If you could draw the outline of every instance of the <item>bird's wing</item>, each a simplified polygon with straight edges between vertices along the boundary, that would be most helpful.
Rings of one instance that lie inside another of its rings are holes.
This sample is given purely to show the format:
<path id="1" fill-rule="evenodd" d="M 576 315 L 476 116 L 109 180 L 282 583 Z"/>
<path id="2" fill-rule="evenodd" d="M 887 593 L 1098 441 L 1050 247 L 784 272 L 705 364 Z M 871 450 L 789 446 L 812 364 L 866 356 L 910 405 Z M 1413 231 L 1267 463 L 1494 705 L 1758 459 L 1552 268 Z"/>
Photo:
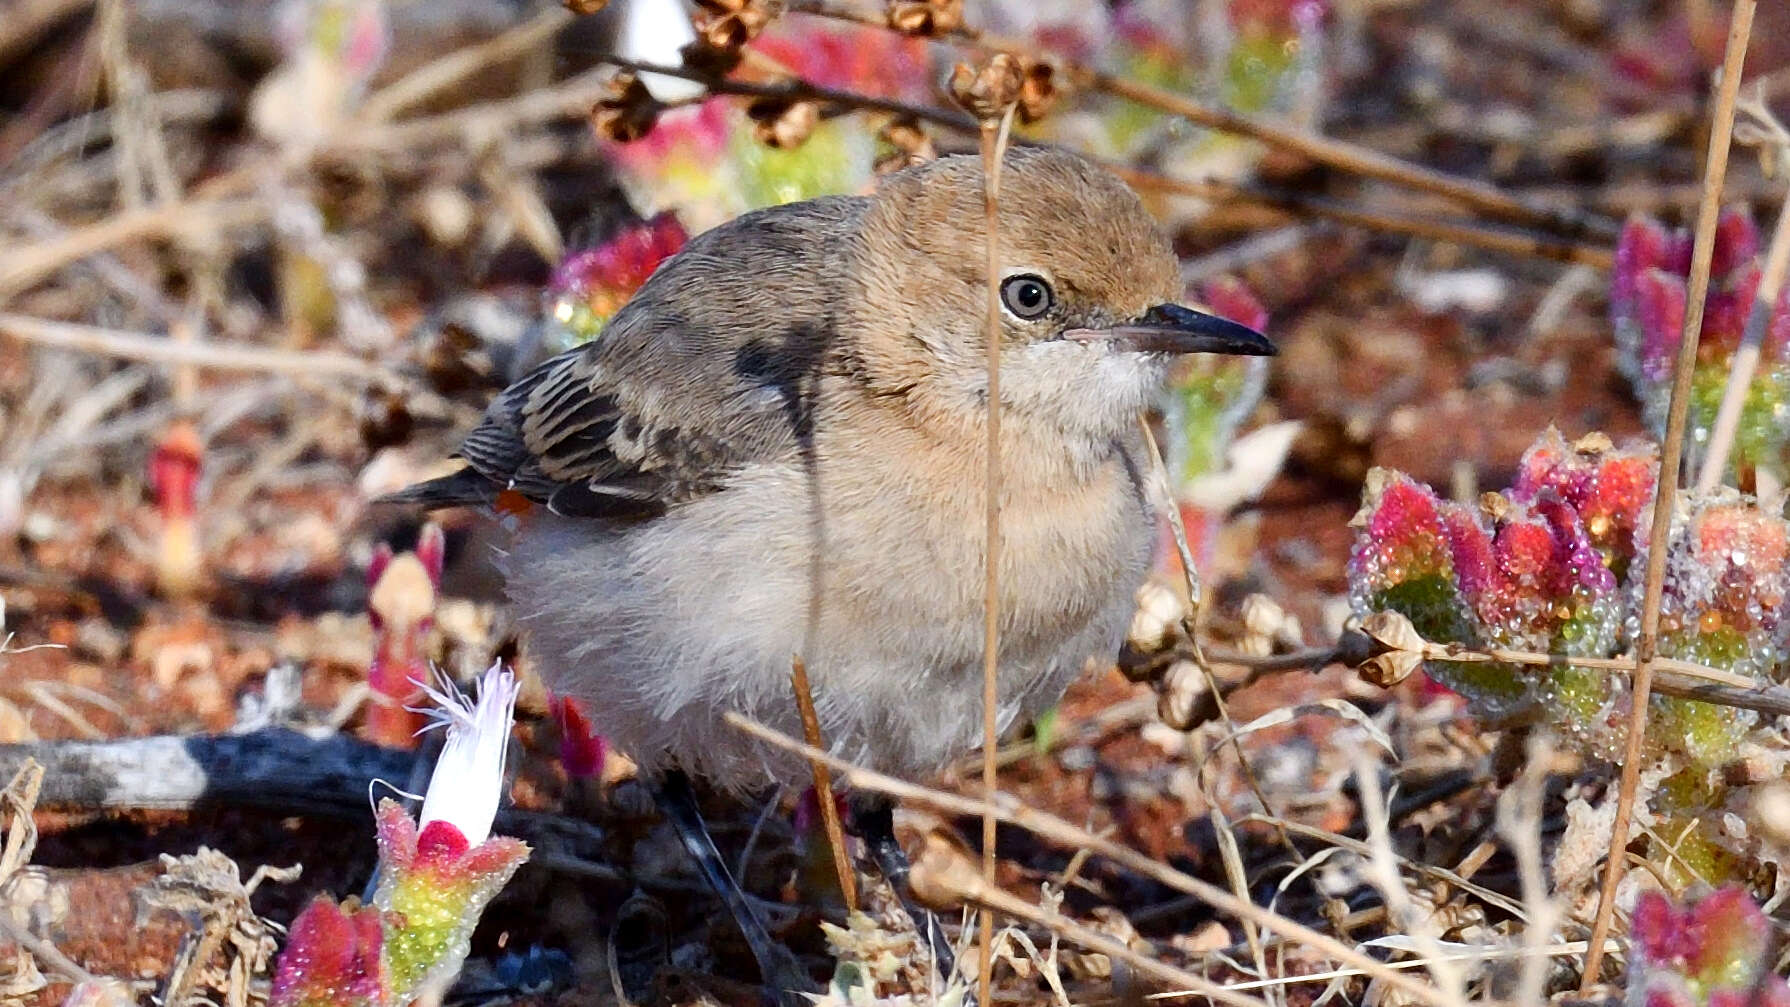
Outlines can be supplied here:
<path id="1" fill-rule="evenodd" d="M 862 199 L 838 197 L 748 214 L 699 236 L 660 268 L 594 341 L 550 359 L 500 394 L 457 452 L 467 463 L 465 470 L 403 490 L 387 500 L 436 507 L 490 503 L 506 489 L 567 516 L 636 520 L 653 517 L 676 503 L 713 490 L 732 472 L 750 464 L 793 456 L 802 444 L 835 333 L 844 265 L 837 251 L 862 209 Z"/>

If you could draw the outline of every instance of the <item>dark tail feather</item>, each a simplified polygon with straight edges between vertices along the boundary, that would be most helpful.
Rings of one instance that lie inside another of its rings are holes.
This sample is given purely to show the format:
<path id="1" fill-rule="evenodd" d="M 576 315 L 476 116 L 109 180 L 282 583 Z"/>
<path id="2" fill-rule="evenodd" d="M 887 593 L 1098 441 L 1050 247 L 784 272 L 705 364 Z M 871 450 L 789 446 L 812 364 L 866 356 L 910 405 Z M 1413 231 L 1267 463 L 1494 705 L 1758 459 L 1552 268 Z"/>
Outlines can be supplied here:
<path id="1" fill-rule="evenodd" d="M 462 506 L 488 506 L 494 503 L 500 490 L 498 486 L 472 468 L 467 467 L 448 475 L 425 481 L 376 499 L 372 502 L 377 505 L 389 504 L 419 506 L 430 510 Z"/>

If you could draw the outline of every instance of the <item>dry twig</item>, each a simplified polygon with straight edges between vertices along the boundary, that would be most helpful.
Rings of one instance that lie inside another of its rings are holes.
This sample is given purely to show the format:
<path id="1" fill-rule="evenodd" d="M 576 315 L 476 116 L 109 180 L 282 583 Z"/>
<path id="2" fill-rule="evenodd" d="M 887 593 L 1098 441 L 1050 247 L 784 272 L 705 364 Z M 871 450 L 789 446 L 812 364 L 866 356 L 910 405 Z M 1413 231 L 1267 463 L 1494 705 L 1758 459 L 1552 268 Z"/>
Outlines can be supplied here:
<path id="1" fill-rule="evenodd" d="M 1011 795 L 993 791 L 987 801 L 939 791 L 864 768 L 807 745 L 740 714 L 731 711 L 723 716 L 728 724 L 768 744 L 824 761 L 851 785 L 957 815 L 978 816 L 988 814 L 1067 848 L 1086 849 L 1142 876 L 1196 898 L 1222 912 L 1251 922 L 1333 959 L 1362 970 L 1365 974 L 1424 1002 L 1433 1002 L 1437 989 L 1402 973 L 1330 936 L 1246 900 L 1240 900 L 1225 889 L 1192 876 L 1046 812 L 1025 805 Z"/>
<path id="2" fill-rule="evenodd" d="M 1733 12 L 1714 115 L 1694 242 L 1686 305 L 1653 510 L 1628 730 L 1609 851 L 1580 989 L 1586 993 L 1596 983 L 1604 952 L 1603 945 L 1612 921 L 1616 892 L 1625 864 L 1622 852 L 1626 848 L 1639 776 L 1657 653 L 1666 557 L 1682 456 L 1695 359 L 1709 285 L 1721 192 L 1733 131 L 1735 107 L 1756 0 L 1737 0 Z"/>
<path id="3" fill-rule="evenodd" d="M 824 763 L 810 759 L 816 801 L 830 847 L 838 880 L 847 909 L 855 912 L 859 905 L 856 879 L 846 850 L 845 837 L 833 793 L 830 772 Z M 816 748 L 824 748 L 820 725 L 804 661 L 797 656 L 792 658 L 792 685 L 807 743 Z"/>

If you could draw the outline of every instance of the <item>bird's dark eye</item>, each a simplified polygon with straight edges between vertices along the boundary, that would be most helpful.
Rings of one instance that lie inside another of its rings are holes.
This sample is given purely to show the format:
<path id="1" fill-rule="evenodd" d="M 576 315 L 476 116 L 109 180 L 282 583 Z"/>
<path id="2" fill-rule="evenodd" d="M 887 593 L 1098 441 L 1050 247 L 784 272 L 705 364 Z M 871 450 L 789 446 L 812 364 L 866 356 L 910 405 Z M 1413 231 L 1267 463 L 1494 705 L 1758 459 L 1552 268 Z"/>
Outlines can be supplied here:
<path id="1" fill-rule="evenodd" d="M 1054 303 L 1054 294 L 1049 284 L 1041 277 L 1029 273 L 1010 277 L 1003 281 L 1001 288 L 1001 296 L 1004 307 L 1019 319 L 1031 320 L 1039 318 L 1050 310 Z"/>

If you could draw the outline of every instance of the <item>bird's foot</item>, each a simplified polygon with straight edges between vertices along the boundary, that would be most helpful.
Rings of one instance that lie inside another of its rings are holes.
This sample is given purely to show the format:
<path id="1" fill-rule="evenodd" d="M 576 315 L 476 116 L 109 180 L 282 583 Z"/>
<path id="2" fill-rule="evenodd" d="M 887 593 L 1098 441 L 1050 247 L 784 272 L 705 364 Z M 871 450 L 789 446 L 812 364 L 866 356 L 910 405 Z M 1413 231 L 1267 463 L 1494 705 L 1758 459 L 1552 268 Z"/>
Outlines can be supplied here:
<path id="1" fill-rule="evenodd" d="M 740 929 L 760 969 L 768 1000 L 780 1007 L 811 1007 L 811 1001 L 804 993 L 816 990 L 813 981 L 786 946 L 772 936 L 756 910 L 731 875 L 703 820 L 689 779 L 680 773 L 670 773 L 660 784 L 656 793 L 661 807 L 707 884 L 724 903 Z"/>
<path id="2" fill-rule="evenodd" d="M 878 795 L 867 795 L 858 799 L 853 808 L 853 828 L 864 842 L 869 853 L 930 949 L 937 975 L 947 982 L 954 973 L 956 964 L 952 944 L 939 917 L 915 899 L 909 883 L 910 862 L 894 833 L 892 802 Z M 974 998 L 965 996 L 964 1007 L 971 1007 Z"/>

